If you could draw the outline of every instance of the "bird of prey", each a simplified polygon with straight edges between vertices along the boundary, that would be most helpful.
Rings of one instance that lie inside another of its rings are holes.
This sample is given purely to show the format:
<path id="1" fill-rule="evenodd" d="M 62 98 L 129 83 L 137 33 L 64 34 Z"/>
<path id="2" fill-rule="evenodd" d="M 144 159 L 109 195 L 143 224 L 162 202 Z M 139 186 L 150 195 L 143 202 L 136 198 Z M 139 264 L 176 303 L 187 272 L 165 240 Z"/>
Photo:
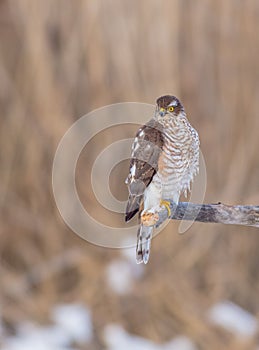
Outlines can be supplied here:
<path id="1" fill-rule="evenodd" d="M 199 137 L 197 132 L 190 124 L 187 118 L 184 108 L 179 99 L 174 96 L 166 95 L 158 98 L 156 102 L 156 107 L 154 115 L 146 124 L 139 129 L 132 145 L 132 152 L 130 161 L 129 174 L 125 182 L 128 186 L 129 194 L 125 216 L 125 222 L 129 221 L 134 215 L 138 213 L 140 221 L 137 237 L 136 256 L 137 263 L 147 263 L 149 258 L 153 227 L 158 219 L 158 211 L 165 206 L 170 217 L 170 204 L 169 199 L 178 204 L 181 193 L 187 194 L 190 189 L 190 185 L 194 177 L 198 173 L 199 167 Z"/>

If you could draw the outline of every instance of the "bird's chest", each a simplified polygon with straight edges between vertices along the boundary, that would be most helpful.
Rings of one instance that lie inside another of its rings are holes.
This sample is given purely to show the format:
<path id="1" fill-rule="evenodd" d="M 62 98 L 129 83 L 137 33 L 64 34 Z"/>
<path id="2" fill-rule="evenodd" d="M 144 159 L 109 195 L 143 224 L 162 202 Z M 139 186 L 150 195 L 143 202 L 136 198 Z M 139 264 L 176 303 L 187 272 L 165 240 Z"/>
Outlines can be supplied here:
<path id="1" fill-rule="evenodd" d="M 174 125 L 174 128 L 166 128 L 167 132 L 165 134 L 163 147 L 159 158 L 158 165 L 158 169 L 155 180 L 157 187 L 159 187 L 163 197 L 168 198 L 174 197 L 175 194 L 180 192 L 182 187 L 182 180 L 185 174 L 188 167 L 188 147 L 186 147 L 186 136 L 184 133 L 183 128 Z"/>
<path id="2" fill-rule="evenodd" d="M 188 156 L 188 149 L 186 148 L 185 141 L 186 141 L 182 134 L 181 130 L 175 130 L 172 132 L 167 137 L 166 133 L 164 143 L 160 157 L 158 163 L 158 173 L 163 184 L 167 184 L 171 180 L 176 180 L 182 176 L 185 170 L 187 164 Z"/>

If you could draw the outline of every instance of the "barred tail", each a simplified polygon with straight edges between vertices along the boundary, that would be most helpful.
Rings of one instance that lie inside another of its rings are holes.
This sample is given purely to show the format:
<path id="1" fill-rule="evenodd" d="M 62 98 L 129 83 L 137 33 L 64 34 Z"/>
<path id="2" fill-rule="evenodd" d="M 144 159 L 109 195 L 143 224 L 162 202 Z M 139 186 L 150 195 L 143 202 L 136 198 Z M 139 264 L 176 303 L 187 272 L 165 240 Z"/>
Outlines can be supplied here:
<path id="1" fill-rule="evenodd" d="M 145 265 L 148 262 L 150 253 L 151 242 L 153 230 L 153 226 L 145 226 L 141 224 L 140 225 L 138 231 L 137 239 L 136 254 L 136 262 L 139 264 L 143 262 Z"/>

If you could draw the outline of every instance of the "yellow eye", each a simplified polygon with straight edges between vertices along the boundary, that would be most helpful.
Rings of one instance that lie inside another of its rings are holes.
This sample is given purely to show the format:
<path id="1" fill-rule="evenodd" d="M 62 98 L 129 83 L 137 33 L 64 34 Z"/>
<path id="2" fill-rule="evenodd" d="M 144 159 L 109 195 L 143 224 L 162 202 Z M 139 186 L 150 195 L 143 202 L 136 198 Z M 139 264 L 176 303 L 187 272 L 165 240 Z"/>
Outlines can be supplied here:
<path id="1" fill-rule="evenodd" d="M 168 109 L 169 112 L 173 112 L 174 111 L 174 107 L 170 106 Z"/>

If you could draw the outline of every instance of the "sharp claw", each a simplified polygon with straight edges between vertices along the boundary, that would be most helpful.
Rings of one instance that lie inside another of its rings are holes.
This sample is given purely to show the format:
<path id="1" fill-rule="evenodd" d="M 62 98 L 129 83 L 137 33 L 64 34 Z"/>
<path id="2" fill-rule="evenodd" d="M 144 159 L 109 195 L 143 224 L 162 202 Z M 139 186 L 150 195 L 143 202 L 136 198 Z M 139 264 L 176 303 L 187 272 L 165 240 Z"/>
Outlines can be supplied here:
<path id="1" fill-rule="evenodd" d="M 165 207 L 166 208 L 168 213 L 168 217 L 172 216 L 171 215 L 171 213 L 170 202 L 165 200 L 161 200 L 160 205 Z"/>

